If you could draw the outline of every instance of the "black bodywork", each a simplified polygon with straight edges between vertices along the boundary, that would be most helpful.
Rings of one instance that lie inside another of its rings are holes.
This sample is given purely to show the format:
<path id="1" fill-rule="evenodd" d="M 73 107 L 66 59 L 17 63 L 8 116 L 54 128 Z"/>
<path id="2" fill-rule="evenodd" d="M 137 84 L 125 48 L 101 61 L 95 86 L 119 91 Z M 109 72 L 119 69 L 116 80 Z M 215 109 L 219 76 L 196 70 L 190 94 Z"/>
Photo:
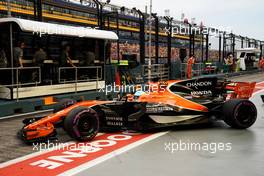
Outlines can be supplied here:
<path id="1" fill-rule="evenodd" d="M 148 103 L 136 102 L 120 101 L 96 106 L 92 108 L 98 113 L 100 119 L 100 129 L 104 131 L 127 130 L 143 131 L 166 127 L 185 125 L 202 124 L 206 124 L 218 119 L 222 119 L 222 107 L 225 102 L 227 91 L 223 88 L 230 82 L 213 77 L 202 78 L 183 81 L 173 85 L 169 88 L 172 92 L 192 101 L 202 105 L 208 108 L 209 112 L 194 111 L 196 110 L 181 109 L 177 107 L 164 104 Z M 171 120 L 166 123 L 166 118 L 175 119 L 175 121 Z M 184 116 L 190 116 L 187 118 L 178 119 Z M 152 118 L 153 115 L 156 119 L 156 120 Z M 158 120 L 163 121 L 161 124 Z M 204 85 L 200 84 L 204 82 Z"/>
<path id="2" fill-rule="evenodd" d="M 231 127 L 239 129 L 244 129 L 248 128 L 254 124 L 257 118 L 257 110 L 254 104 L 248 99 L 253 93 L 247 93 L 247 89 L 254 89 L 255 83 L 245 83 L 244 87 L 236 83 L 214 77 L 201 78 L 179 81 L 170 81 L 159 85 L 165 85 L 166 89 L 164 93 L 158 92 L 149 95 L 136 97 L 137 94 L 133 94 L 133 99 L 128 101 L 128 96 L 122 97 L 120 101 L 86 101 L 78 103 L 71 100 L 62 101 L 60 105 L 53 115 L 41 118 L 32 118 L 22 121 L 25 125 L 20 132 L 20 137 L 26 142 L 36 142 L 45 141 L 56 136 L 56 127 L 62 126 L 69 135 L 79 141 L 88 141 L 93 139 L 99 131 L 107 132 L 129 130 L 144 132 L 159 129 L 177 126 L 178 127 L 200 125 L 208 124 L 218 120 L 222 120 Z M 44 135 L 37 137 L 29 138 L 32 132 L 37 136 L 41 130 L 43 131 L 50 130 L 48 135 Z M 237 98 L 238 93 L 237 88 L 242 88 L 241 91 L 245 91 L 245 97 Z"/>

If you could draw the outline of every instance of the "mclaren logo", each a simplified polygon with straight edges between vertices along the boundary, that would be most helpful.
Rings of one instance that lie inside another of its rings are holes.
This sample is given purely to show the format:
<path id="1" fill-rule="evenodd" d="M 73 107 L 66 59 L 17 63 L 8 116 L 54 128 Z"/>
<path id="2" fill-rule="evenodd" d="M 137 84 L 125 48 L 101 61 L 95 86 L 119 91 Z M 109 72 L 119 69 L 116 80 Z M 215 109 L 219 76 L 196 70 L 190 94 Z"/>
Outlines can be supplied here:
<path id="1" fill-rule="evenodd" d="M 202 82 L 191 82 L 186 84 L 186 86 L 190 88 L 194 88 L 198 89 L 198 87 L 204 87 L 211 86 L 214 84 L 210 81 L 206 81 Z"/>

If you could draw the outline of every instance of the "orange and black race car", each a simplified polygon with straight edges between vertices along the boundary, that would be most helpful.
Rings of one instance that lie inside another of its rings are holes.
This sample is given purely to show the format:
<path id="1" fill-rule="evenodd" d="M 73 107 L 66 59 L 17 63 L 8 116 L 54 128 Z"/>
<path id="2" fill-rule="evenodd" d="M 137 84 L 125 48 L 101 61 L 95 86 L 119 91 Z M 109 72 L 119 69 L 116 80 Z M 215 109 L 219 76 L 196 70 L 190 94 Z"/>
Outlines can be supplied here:
<path id="1" fill-rule="evenodd" d="M 155 129 L 160 129 L 168 127 L 210 123 L 221 119 L 233 128 L 244 129 L 250 127 L 255 123 L 257 116 L 257 110 L 254 104 L 248 100 L 252 95 L 256 83 L 236 82 L 229 81 L 215 77 L 207 77 L 187 80 L 170 81 L 149 84 L 150 88 L 149 91 L 139 91 L 133 94 L 123 96 L 119 101 L 90 101 L 76 102 L 72 100 L 63 100 L 53 114 L 45 117 L 24 119 L 23 123 L 25 124 L 20 133 L 20 135 L 24 141 L 29 143 L 36 142 L 42 142 L 56 137 L 56 126 L 62 126 L 67 133 L 73 138 L 79 141 L 88 141 L 93 139 L 99 131 L 109 131 L 130 130 L 142 132 Z"/>

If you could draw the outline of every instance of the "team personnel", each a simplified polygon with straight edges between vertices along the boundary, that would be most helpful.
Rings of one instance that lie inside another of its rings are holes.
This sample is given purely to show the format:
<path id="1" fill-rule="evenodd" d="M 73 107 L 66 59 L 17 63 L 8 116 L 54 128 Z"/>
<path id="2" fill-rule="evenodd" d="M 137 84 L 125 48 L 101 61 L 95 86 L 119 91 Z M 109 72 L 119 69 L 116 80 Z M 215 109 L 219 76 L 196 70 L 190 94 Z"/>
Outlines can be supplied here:
<path id="1" fill-rule="evenodd" d="M 23 67 L 23 56 L 24 58 L 23 50 L 25 47 L 25 43 L 20 41 L 18 42 L 17 43 L 16 47 L 14 47 L 13 52 L 14 63 L 14 67 Z"/>
<path id="2" fill-rule="evenodd" d="M 225 64 L 227 67 L 227 71 L 229 72 L 233 72 L 234 59 L 232 54 L 229 54 L 227 58 L 225 60 Z"/>
<path id="3" fill-rule="evenodd" d="M 71 49 L 69 45 L 66 45 L 63 51 L 62 52 L 60 59 L 60 65 L 64 67 L 70 66 L 75 67 L 75 65 L 74 65 L 70 56 L 70 54 L 69 54 Z"/>
<path id="4" fill-rule="evenodd" d="M 195 62 L 195 56 L 193 55 L 191 55 L 189 59 L 187 61 L 187 78 L 190 79 L 192 78 L 192 70 L 193 72 L 192 67 Z"/>
<path id="5" fill-rule="evenodd" d="M 262 55 L 259 61 L 259 68 L 263 73 L 264 71 L 264 57 Z"/>

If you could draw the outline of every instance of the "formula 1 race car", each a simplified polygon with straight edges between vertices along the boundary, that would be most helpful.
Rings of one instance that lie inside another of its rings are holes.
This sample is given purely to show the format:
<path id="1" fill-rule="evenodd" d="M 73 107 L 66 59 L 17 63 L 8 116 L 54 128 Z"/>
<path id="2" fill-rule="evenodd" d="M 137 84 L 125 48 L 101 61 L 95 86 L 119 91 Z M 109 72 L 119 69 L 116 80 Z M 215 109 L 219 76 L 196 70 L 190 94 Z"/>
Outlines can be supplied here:
<path id="1" fill-rule="evenodd" d="M 219 120 L 222 120 L 231 127 L 239 129 L 247 129 L 255 123 L 257 116 L 257 110 L 254 104 L 248 100 L 252 95 L 256 83 L 236 82 L 229 81 L 215 77 L 207 77 L 187 80 L 169 81 L 149 84 L 150 89 L 147 91 L 139 91 L 133 94 L 127 95 L 116 101 L 90 101 L 76 102 L 72 100 L 65 100 L 61 102 L 59 107 L 54 114 L 45 117 L 24 119 L 24 126 L 20 132 L 20 135 L 24 141 L 28 143 L 37 142 L 42 142 L 56 137 L 56 127 L 59 123 L 71 137 L 79 141 L 88 141 L 93 139 L 99 131 L 109 131 L 130 130 L 142 132 L 155 129 L 161 129 L 165 127 L 182 126 L 187 125 L 208 123 Z"/>

